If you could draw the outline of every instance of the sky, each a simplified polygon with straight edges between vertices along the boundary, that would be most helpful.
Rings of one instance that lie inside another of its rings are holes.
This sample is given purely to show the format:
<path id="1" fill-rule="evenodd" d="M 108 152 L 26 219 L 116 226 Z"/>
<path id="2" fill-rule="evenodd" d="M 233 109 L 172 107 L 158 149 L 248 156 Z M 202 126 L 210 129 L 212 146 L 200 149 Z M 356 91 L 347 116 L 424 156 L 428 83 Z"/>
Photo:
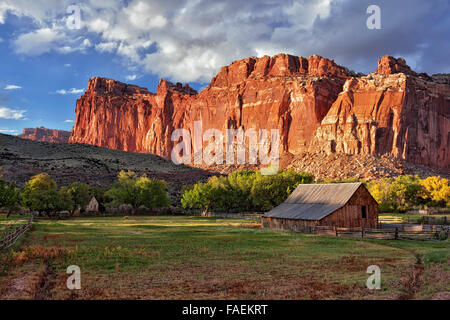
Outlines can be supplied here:
<path id="1" fill-rule="evenodd" d="M 369 73 L 376 69 L 377 60 L 385 55 L 404 57 L 414 71 L 430 73 L 450 73 L 450 0 L 425 1 L 421 0 L 374 1 L 356 0 L 231 0 L 224 1 L 204 0 L 0 0 L 0 133 L 17 134 L 25 127 L 43 127 L 70 130 L 73 125 L 76 100 L 82 95 L 90 77 L 100 76 L 138 85 L 155 92 L 160 77 L 175 82 L 187 82 L 198 91 L 204 88 L 222 67 L 236 60 L 252 56 L 274 55 L 282 52 L 305 57 L 316 54 L 332 59 L 337 63 L 358 72 Z M 374 13 L 366 11 L 371 4 L 380 8 L 380 29 L 368 28 L 367 21 Z"/>

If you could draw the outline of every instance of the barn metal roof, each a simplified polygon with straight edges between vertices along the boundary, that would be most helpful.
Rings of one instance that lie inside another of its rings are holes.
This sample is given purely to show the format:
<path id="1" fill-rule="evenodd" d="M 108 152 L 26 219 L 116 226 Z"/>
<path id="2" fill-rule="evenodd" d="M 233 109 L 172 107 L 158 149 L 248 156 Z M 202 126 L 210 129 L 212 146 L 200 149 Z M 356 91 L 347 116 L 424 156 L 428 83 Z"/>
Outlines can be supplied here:
<path id="1" fill-rule="evenodd" d="M 363 183 L 338 183 L 334 184 L 300 184 L 291 194 L 286 201 L 263 215 L 263 217 L 269 217 L 293 219 L 308 220 L 319 220 L 327 216 L 345 205 L 361 185 Z"/>

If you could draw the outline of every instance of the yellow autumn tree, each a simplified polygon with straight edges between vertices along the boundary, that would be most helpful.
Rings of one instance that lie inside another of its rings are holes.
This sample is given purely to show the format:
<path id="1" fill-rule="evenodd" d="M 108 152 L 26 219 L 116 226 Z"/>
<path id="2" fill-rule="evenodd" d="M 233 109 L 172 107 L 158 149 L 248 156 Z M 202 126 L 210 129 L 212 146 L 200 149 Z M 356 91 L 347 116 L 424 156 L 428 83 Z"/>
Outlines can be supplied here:
<path id="1" fill-rule="evenodd" d="M 422 185 L 425 189 L 425 197 L 429 198 L 430 200 L 436 204 L 446 204 L 448 207 L 450 204 L 450 191 L 449 180 L 438 176 L 431 176 L 421 181 Z"/>

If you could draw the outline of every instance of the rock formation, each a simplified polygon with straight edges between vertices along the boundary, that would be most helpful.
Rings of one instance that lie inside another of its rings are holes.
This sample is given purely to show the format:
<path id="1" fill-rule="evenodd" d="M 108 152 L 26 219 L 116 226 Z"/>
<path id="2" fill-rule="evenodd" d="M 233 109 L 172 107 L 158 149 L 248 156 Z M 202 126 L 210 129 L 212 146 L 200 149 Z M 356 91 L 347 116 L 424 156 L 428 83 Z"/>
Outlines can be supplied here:
<path id="1" fill-rule="evenodd" d="M 385 154 L 417 164 L 449 168 L 450 156 L 450 85 L 433 81 L 431 77 L 411 71 L 403 59 L 397 59 L 390 57 L 384 57 L 380 61 L 376 71 L 366 76 L 347 80 L 343 89 L 316 131 L 310 150 L 325 150 L 329 153 L 338 152 L 349 154 L 372 154 L 381 155 Z"/>
<path id="2" fill-rule="evenodd" d="M 49 129 L 42 127 L 37 128 L 24 128 L 22 134 L 18 135 L 20 138 L 27 139 L 35 141 L 47 142 L 56 143 L 68 143 L 71 133 L 72 132 L 66 131 L 53 129 Z"/>
<path id="3" fill-rule="evenodd" d="M 379 62 L 376 71 L 366 76 L 356 75 L 329 60 L 316 55 L 306 58 L 280 54 L 274 57 L 250 58 L 236 61 L 222 69 L 205 89 L 198 93 L 187 85 L 175 84 L 161 79 L 155 94 L 146 89 L 103 78 L 92 78 L 84 95 L 77 101 L 75 125 L 70 138 L 71 143 L 86 143 L 116 149 L 135 152 L 153 153 L 169 158 L 174 144 L 171 140 L 172 131 L 183 127 L 193 133 L 194 121 L 201 121 L 203 132 L 211 128 L 222 130 L 229 129 L 279 129 L 281 152 L 284 158 L 304 152 L 325 151 L 329 153 L 388 155 L 414 163 L 449 168 L 450 156 L 450 88 L 447 75 L 438 75 L 431 77 L 413 72 L 402 58 L 383 57 Z"/>

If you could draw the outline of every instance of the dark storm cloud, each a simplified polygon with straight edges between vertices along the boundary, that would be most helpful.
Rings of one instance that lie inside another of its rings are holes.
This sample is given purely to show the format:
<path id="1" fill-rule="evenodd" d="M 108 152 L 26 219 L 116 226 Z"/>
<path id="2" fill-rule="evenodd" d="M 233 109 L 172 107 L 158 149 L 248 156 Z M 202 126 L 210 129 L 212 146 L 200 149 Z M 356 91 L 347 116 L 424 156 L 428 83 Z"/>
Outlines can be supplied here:
<path id="1" fill-rule="evenodd" d="M 406 58 L 408 63 L 418 72 L 436 73 L 450 72 L 450 38 L 449 34 L 450 26 L 450 3 L 446 1 L 428 1 L 411 0 L 407 1 L 355 1 L 333 2 L 329 16 L 325 19 L 318 19 L 310 31 L 298 35 L 298 40 L 302 45 L 297 47 L 299 51 L 306 51 L 310 54 L 315 52 L 326 57 L 334 57 L 337 62 L 363 72 L 372 72 L 376 67 L 377 59 L 384 55 L 402 56 Z M 366 12 L 367 7 L 372 4 L 377 4 L 381 10 L 381 30 L 371 30 L 367 28 L 366 21 L 369 16 Z M 302 49 L 303 42 L 307 45 L 308 49 Z"/>

